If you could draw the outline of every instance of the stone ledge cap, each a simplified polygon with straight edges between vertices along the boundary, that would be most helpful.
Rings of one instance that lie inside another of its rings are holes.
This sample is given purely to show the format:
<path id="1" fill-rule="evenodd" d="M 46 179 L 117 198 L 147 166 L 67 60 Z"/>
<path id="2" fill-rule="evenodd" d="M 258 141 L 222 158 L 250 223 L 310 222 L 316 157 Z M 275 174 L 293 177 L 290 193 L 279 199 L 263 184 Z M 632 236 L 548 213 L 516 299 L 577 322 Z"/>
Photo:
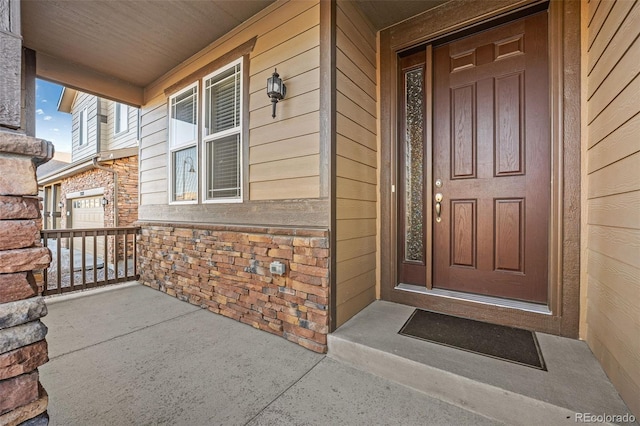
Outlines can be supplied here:
<path id="1" fill-rule="evenodd" d="M 53 143 L 45 140 L 29 136 L 19 133 L 0 131 L 0 153 L 5 153 L 23 155 L 28 156 L 33 158 L 36 165 L 44 164 L 53 157 L 55 150 Z"/>

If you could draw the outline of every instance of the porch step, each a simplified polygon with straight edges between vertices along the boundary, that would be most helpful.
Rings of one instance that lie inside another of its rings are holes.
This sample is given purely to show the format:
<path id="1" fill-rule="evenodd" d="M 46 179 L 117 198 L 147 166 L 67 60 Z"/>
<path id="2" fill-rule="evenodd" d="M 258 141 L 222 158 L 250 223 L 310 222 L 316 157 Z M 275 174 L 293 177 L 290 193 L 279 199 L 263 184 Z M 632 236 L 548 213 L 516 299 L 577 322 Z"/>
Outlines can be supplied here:
<path id="1" fill-rule="evenodd" d="M 413 311 L 412 307 L 377 300 L 328 337 L 328 356 L 374 374 L 417 390 L 451 404 L 507 424 L 575 424 L 577 413 L 608 414 L 612 415 L 630 413 L 584 342 L 542 334 L 537 335 L 549 371 L 543 371 L 403 336 L 397 333 Z"/>

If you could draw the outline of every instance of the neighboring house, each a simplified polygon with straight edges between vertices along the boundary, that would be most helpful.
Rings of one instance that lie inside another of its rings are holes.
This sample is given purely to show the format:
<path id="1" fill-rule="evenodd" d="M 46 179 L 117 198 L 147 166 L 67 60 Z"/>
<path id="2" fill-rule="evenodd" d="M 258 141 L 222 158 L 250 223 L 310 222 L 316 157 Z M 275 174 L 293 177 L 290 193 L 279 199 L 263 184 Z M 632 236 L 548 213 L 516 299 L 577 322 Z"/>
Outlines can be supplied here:
<path id="1" fill-rule="evenodd" d="M 65 87 L 62 91 L 57 110 L 72 114 L 72 141 L 71 162 L 66 164 L 52 164 L 53 160 L 38 169 L 38 182 L 43 192 L 43 229 L 80 228 L 99 228 L 132 225 L 138 218 L 138 177 L 139 109 Z"/>
<path id="2" fill-rule="evenodd" d="M 59 185 L 55 186 L 48 186 L 46 189 L 39 185 L 39 195 L 42 199 L 42 207 L 43 229 L 61 229 L 62 217 L 60 205 L 60 196 Z M 42 165 L 37 168 L 37 178 L 39 179 L 44 176 L 47 176 L 65 168 L 71 163 L 71 157 L 70 153 L 64 153 L 56 152 L 53 159 Z"/>
<path id="3" fill-rule="evenodd" d="M 108 2 L 23 2 L 24 46 L 36 52 L 37 75 L 140 106 L 140 282 L 199 306 L 281 336 L 320 353 L 327 349 L 327 335 L 377 299 L 586 340 L 633 412 L 640 416 L 640 269 L 639 160 L 639 60 L 640 5 L 633 1 L 452 0 L 448 1 L 284 1 L 236 2 L 230 11 L 226 2 L 181 2 L 172 12 L 134 1 L 111 9 Z M 97 128 L 115 128 L 97 116 L 114 116 L 100 107 L 86 108 L 78 101 L 74 147 L 101 166 L 105 147 L 82 148 L 78 142 Z M 273 119 L 265 86 L 276 67 L 288 91 Z M 107 181 L 68 189 L 76 202 L 94 187 L 113 204 Z M 75 20 L 76 15 L 100 16 L 100 25 Z M 285 265 L 284 274 L 270 272 L 276 261 Z M 144 24 L 128 17 L 145 14 Z M 83 163 L 96 174 L 93 161 Z"/>

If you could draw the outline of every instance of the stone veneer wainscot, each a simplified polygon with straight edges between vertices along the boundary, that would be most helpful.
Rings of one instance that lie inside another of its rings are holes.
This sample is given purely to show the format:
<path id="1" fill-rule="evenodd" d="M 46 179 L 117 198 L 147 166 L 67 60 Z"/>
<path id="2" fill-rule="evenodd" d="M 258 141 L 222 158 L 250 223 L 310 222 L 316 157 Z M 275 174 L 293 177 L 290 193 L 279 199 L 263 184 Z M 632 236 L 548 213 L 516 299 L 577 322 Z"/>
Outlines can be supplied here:
<path id="1" fill-rule="evenodd" d="M 323 354 L 327 350 L 329 287 L 329 238 L 327 230 L 203 225 L 139 223 L 142 229 L 138 238 L 140 282 L 185 301 L 268 332 L 278 335 L 309 349 Z M 268 267 L 273 260 L 286 264 L 286 273 L 282 276 L 272 275 Z"/>

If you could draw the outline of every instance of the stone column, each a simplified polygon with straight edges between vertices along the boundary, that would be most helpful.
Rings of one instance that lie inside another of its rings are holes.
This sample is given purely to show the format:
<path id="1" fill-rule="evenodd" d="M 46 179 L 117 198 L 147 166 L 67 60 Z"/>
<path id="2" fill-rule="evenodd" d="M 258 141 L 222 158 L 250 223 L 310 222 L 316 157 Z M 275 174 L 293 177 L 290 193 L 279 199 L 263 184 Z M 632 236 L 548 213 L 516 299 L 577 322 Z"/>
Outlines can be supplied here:
<path id="1" fill-rule="evenodd" d="M 4 132 L 0 130 L 0 396 L 0 425 L 46 425 L 48 421 L 46 410 L 48 401 L 46 393 L 39 384 L 37 368 L 48 361 L 46 337 L 47 328 L 40 320 L 47 312 L 43 297 L 39 295 L 32 271 L 47 268 L 51 260 L 49 249 L 42 246 L 40 238 L 41 221 L 40 208 L 35 171 L 38 164 L 52 158 L 54 145 L 48 142 L 17 133 Z"/>
<path id="2" fill-rule="evenodd" d="M 25 117 L 34 115 L 23 113 L 23 106 L 33 108 L 33 102 L 27 102 L 26 92 L 32 87 L 33 67 L 22 67 L 23 52 L 20 25 L 20 0 L 0 0 L 0 425 L 19 425 L 38 426 L 48 424 L 47 408 L 48 398 L 39 382 L 38 367 L 48 361 L 47 343 L 45 339 L 47 328 L 39 319 L 48 313 L 43 298 L 39 294 L 32 271 L 47 268 L 52 259 L 49 250 L 41 245 L 40 234 L 42 225 L 36 175 L 36 167 L 53 157 L 53 145 L 49 142 L 33 138 L 33 128 Z"/>

